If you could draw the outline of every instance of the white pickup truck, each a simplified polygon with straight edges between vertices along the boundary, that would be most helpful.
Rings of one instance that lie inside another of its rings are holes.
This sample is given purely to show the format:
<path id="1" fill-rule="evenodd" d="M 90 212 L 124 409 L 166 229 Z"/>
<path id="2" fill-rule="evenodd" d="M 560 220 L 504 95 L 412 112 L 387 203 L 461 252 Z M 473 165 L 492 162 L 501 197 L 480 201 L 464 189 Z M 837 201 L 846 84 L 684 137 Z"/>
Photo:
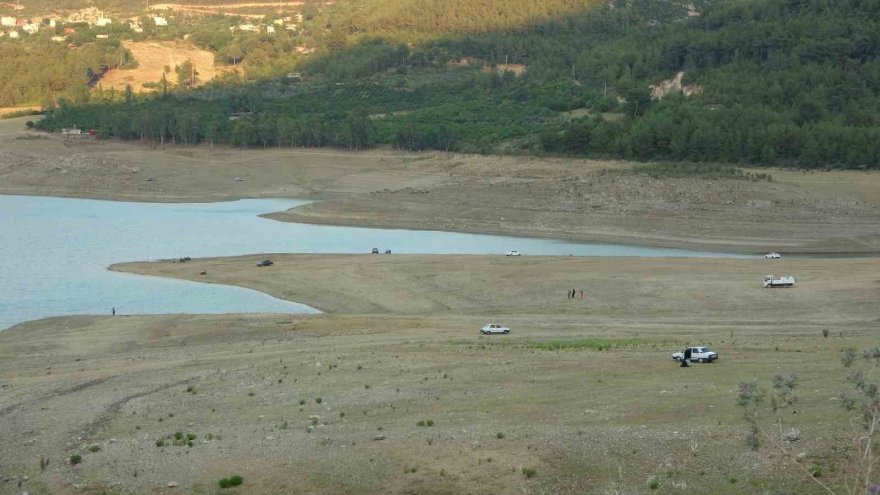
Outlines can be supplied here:
<path id="1" fill-rule="evenodd" d="M 793 287 L 796 282 L 795 278 L 792 276 L 775 277 L 772 275 L 765 275 L 763 283 L 763 287 L 768 288 Z"/>
<path id="2" fill-rule="evenodd" d="M 672 357 L 675 361 L 680 362 L 685 359 L 702 363 L 710 363 L 718 359 L 718 354 L 706 347 L 690 347 L 681 352 L 672 353 Z"/>

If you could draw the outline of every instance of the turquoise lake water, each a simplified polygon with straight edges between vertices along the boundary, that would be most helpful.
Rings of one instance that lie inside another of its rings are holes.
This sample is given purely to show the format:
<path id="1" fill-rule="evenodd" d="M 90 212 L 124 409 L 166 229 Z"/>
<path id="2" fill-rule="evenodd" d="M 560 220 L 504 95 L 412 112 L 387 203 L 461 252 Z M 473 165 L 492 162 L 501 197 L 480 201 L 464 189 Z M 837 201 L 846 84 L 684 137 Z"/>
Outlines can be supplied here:
<path id="1" fill-rule="evenodd" d="M 314 313 L 315 309 L 242 288 L 110 272 L 106 268 L 113 263 L 183 257 L 227 256 L 257 253 L 366 253 L 373 247 L 398 253 L 453 254 L 502 254 L 513 248 L 525 255 L 688 257 L 742 257 L 730 254 L 603 244 L 583 244 L 554 240 L 440 232 L 357 228 L 286 223 L 260 218 L 259 214 L 289 209 L 307 201 L 268 199 L 189 204 L 137 203 L 47 197 L 0 196 L 0 330 L 27 320 L 70 314 L 109 314 L 113 306 L 121 314 L 277 312 L 282 313 Z"/>

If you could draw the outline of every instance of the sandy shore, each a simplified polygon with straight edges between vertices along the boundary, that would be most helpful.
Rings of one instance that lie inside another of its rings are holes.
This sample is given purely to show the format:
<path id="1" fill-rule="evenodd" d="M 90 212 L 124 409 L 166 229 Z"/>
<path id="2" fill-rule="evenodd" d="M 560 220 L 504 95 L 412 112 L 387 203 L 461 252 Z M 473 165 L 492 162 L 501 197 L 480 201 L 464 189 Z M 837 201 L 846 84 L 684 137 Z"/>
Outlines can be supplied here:
<path id="1" fill-rule="evenodd" d="M 780 456 L 748 450 L 735 396 L 738 382 L 795 371 L 799 379 L 797 412 L 786 423 L 799 429 L 801 439 L 791 447 L 811 464 L 823 465 L 828 483 L 840 480 L 834 470 L 849 427 L 848 416 L 834 400 L 847 373 L 836 358 L 844 347 L 865 348 L 876 343 L 878 286 L 877 259 L 794 260 L 510 258 L 497 256 L 271 255 L 276 265 L 259 269 L 253 265 L 260 256 L 116 265 L 117 270 L 247 286 L 333 311 L 323 315 L 209 315 L 65 317 L 22 324 L 0 334 L 0 434 L 6 446 L 0 455 L 0 493 L 369 493 L 643 493 L 654 478 L 669 492 L 692 490 L 732 494 L 756 490 L 818 494 Z M 681 370 L 669 356 L 687 344 L 709 345 L 721 354 L 720 362 Z M 799 276 L 796 289 L 761 290 L 760 277 L 769 271 Z M 511 335 L 481 337 L 476 330 L 491 320 L 510 325 Z M 237 474 L 245 478 L 241 488 L 218 491 L 217 480 Z M 566 298 L 568 286 L 586 289 L 585 300 Z M 191 446 L 174 440 L 175 433 L 196 435 Z M 74 466 L 64 459 L 77 452 L 83 460 Z M 41 472 L 40 455 L 50 462 Z"/>

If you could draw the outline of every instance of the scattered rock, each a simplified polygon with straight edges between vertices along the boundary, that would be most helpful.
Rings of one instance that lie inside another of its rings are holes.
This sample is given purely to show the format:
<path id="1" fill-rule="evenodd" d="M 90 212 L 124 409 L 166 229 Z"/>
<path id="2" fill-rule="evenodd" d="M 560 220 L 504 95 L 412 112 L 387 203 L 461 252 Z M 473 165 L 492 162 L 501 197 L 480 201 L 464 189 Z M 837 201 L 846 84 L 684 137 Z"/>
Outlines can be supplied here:
<path id="1" fill-rule="evenodd" d="M 167 485 L 168 488 L 173 488 L 178 487 L 178 483 L 174 481 L 169 481 Z"/>
<path id="2" fill-rule="evenodd" d="M 384 435 L 378 435 L 374 437 L 373 436 L 373 440 L 378 441 L 385 440 L 386 438 L 386 436 Z"/>
<path id="3" fill-rule="evenodd" d="M 806 452 L 802 452 L 798 454 L 797 453 L 796 460 L 798 462 L 802 462 L 806 459 L 807 455 Z"/>
<path id="4" fill-rule="evenodd" d="M 788 442 L 794 442 L 799 440 L 800 436 L 800 430 L 796 428 L 791 428 L 783 434 L 783 439 Z"/>

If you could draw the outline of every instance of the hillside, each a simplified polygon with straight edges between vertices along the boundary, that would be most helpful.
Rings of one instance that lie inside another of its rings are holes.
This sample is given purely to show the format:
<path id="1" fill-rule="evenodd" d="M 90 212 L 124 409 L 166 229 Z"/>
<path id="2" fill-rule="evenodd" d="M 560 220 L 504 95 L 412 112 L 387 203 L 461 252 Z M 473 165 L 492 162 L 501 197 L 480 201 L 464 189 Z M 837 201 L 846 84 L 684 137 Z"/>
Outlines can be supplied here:
<path id="1" fill-rule="evenodd" d="M 167 66 L 171 71 L 165 76 L 170 80 L 175 79 L 174 68 L 183 65 L 187 60 L 193 63 L 197 76 L 197 84 L 202 84 L 215 78 L 221 72 L 215 67 L 213 54 L 205 50 L 201 50 L 189 43 L 155 42 L 124 42 L 124 46 L 138 62 L 138 66 L 134 68 L 112 70 L 99 80 L 100 87 L 104 90 L 124 91 L 127 85 L 131 86 L 135 92 L 149 90 L 143 85 L 157 82 L 161 79 Z"/>
<path id="2" fill-rule="evenodd" d="M 338 3 L 315 19 L 317 55 L 296 61 L 294 67 L 306 73 L 307 80 L 258 78 L 282 70 L 266 50 L 256 44 L 242 50 L 247 84 L 174 95 L 164 100 L 141 101 L 124 110 L 109 102 L 54 113 L 42 125 L 49 130 L 78 121 L 100 128 L 106 137 L 195 142 L 206 140 L 240 146 L 339 146 L 355 149 L 385 144 L 411 149 L 439 149 L 472 152 L 529 152 L 657 160 L 718 161 L 822 167 L 875 168 L 880 160 L 880 5 L 852 0 L 831 3 L 772 0 L 686 4 L 675 2 L 621 2 L 587 9 L 589 2 L 472 2 L 466 6 L 453 0 L 438 2 L 364 0 Z M 650 86 L 684 72 L 682 83 L 700 89 L 688 97 L 673 93 L 660 100 L 651 99 Z M 108 119 L 141 112 L 163 120 L 136 132 L 125 122 L 114 124 Z M 198 116 L 189 128 L 176 124 L 175 111 Z M 463 13 L 438 24 L 441 13 L 460 7 Z M 516 63 L 521 76 L 497 68 Z M 238 113 L 248 115 L 230 124 L 228 116 Z M 493 15 L 499 4 L 507 16 Z"/>

